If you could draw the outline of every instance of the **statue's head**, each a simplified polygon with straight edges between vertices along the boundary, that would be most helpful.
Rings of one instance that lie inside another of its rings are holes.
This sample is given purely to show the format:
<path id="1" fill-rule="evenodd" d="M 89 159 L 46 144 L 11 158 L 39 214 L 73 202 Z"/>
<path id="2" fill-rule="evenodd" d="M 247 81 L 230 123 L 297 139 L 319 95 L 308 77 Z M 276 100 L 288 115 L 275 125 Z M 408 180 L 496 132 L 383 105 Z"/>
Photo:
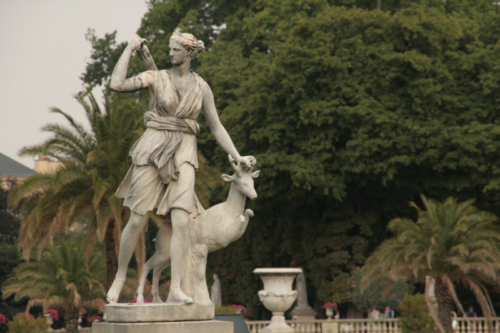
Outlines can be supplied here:
<path id="1" fill-rule="evenodd" d="M 170 39 L 170 57 L 173 65 L 177 65 L 183 62 L 186 57 L 193 58 L 200 52 L 204 51 L 205 49 L 203 41 L 198 40 L 194 35 L 187 33 L 181 33 L 180 30 L 176 30 L 172 35 Z"/>

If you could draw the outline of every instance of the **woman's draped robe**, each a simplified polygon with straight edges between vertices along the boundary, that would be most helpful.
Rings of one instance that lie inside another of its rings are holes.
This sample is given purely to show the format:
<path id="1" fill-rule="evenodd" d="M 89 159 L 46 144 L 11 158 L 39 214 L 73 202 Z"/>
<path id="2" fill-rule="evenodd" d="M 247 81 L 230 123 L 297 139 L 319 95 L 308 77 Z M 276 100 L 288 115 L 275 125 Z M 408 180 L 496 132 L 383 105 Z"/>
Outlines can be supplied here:
<path id="1" fill-rule="evenodd" d="M 116 193 L 116 197 L 125 199 L 124 204 L 134 212 L 142 215 L 157 208 L 156 214 L 165 215 L 173 208 L 180 208 L 197 215 L 202 212 L 203 208 L 194 191 L 195 179 L 194 170 L 198 168 L 196 135 L 199 131 L 199 126 L 196 120 L 202 107 L 202 98 L 206 83 L 202 78 L 195 73 L 191 73 L 193 82 L 184 96 L 180 96 L 167 71 L 147 71 L 139 75 L 139 79 L 146 75 L 152 75 L 154 84 L 149 89 L 149 103 L 150 111 L 146 112 L 144 119 L 147 129 L 131 149 L 132 165 Z"/>

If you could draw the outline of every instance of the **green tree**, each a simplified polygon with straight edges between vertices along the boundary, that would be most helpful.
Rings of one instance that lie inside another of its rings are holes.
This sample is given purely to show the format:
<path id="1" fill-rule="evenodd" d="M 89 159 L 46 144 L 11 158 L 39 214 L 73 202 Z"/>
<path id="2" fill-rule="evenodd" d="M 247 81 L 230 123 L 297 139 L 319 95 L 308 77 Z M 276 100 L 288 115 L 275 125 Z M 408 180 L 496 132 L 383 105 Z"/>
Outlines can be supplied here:
<path id="1" fill-rule="evenodd" d="M 391 309 L 396 310 L 399 306 L 404 297 L 408 295 L 414 287 L 405 281 L 400 281 L 390 289 L 390 292 L 386 292 L 386 288 L 392 283 L 388 278 L 372 283 L 369 288 L 362 289 L 362 272 L 360 268 L 354 270 L 352 276 L 348 282 L 348 286 L 346 289 L 349 299 L 358 310 L 362 313 L 369 314 L 370 310 L 375 307 L 383 312 L 388 305 Z"/>
<path id="2" fill-rule="evenodd" d="M 8 198 L 11 189 L 15 186 L 15 182 L 11 180 L 7 182 L 7 188 L 0 187 L 0 223 L 1 227 L 0 234 L 0 243 L 6 242 L 12 244 L 16 243 L 19 235 L 20 222 L 19 217 L 19 207 L 13 207 L 9 205 Z"/>
<path id="3" fill-rule="evenodd" d="M 482 211 L 472 206 L 473 200 L 459 203 L 451 197 L 440 203 L 422 196 L 425 211 L 421 209 L 414 203 L 410 204 L 419 212 L 417 222 L 404 218 L 393 219 L 387 227 L 396 237 L 384 241 L 377 250 L 367 261 L 363 269 L 363 282 L 365 286 L 371 282 L 381 278 L 389 277 L 393 282 L 406 281 L 425 283 L 427 276 L 435 280 L 435 295 L 438 306 L 438 313 L 436 317 L 434 306 L 428 301 L 429 311 L 433 314 L 437 324 L 443 332 L 452 333 L 451 314 L 454 302 L 463 314 L 464 312 L 456 294 L 454 284 L 458 283 L 470 289 L 474 294 L 490 324 L 490 332 L 493 328 L 491 318 L 494 314 L 493 306 L 488 294 L 487 287 L 488 283 L 498 283 L 500 264 L 500 229 L 496 223 L 498 219 L 495 215 Z M 430 288 L 426 287 L 426 297 Z"/>
<path id="4" fill-rule="evenodd" d="M 368 254 L 387 237 L 386 222 L 398 216 L 412 217 L 414 213 L 406 202 L 418 200 L 420 192 L 443 199 L 451 195 L 463 199 L 474 197 L 479 208 L 499 213 L 497 206 L 500 183 L 497 152 L 500 148 L 498 117 L 500 78 L 499 58 L 500 18 L 498 7 L 485 0 L 470 1 L 462 0 L 384 0 L 376 11 L 376 0 L 329 0 L 234 2 L 234 6 L 224 0 L 203 2 L 152 1 L 138 34 L 145 37 L 159 68 L 168 68 L 168 40 L 173 29 L 178 26 L 202 38 L 210 48 L 197 59 L 197 71 L 212 87 L 221 119 L 241 153 L 255 155 L 263 172 L 256 185 L 260 200 L 249 204 L 256 214 L 241 240 L 210 256 L 208 270 L 218 272 L 223 286 L 237 284 L 235 288 L 223 287 L 224 300 L 256 307 L 261 303 L 251 290 L 260 289 L 260 281 L 250 273 L 257 266 L 302 266 L 308 281 L 310 299 L 318 306 L 345 286 L 340 276 L 363 264 Z M 228 170 L 226 158 L 200 120 L 202 131 L 198 139 L 199 148 L 210 164 L 221 170 Z M 217 34 L 205 26 L 200 8 L 208 5 L 207 14 L 214 9 L 225 26 Z M 210 198 L 212 204 L 222 200 L 228 191 L 217 189 Z M 138 61 L 131 63 L 131 73 L 140 70 Z"/>
<path id="5" fill-rule="evenodd" d="M 222 284 L 237 280 L 240 287 L 223 290 L 223 297 L 257 307 L 257 297 L 240 291 L 259 288 L 259 281 L 249 273 L 257 266 L 303 266 L 316 302 L 323 297 L 333 297 L 339 274 L 350 271 L 365 262 L 365 256 L 387 236 L 385 222 L 399 216 L 414 216 L 406 202 L 418 200 L 420 192 L 441 198 L 453 195 L 465 200 L 473 193 L 480 208 L 497 211 L 497 173 L 499 141 L 498 112 L 498 46 L 483 38 L 483 25 L 461 14 L 449 14 L 437 7 L 410 6 L 394 13 L 335 7 L 323 1 L 259 1 L 251 10 L 227 19 L 227 27 L 209 52 L 201 55 L 198 73 L 212 86 L 221 119 L 240 151 L 256 156 L 263 173 L 256 185 L 260 199 L 251 206 L 256 213 L 241 241 L 232 244 L 228 250 L 215 253 L 210 265 L 220 276 Z M 223 154 L 209 137 L 200 140 L 200 149 L 216 152 L 209 157 L 215 166 L 225 170 Z"/>
<path id="6" fill-rule="evenodd" d="M 90 130 L 85 129 L 81 124 L 76 123 L 70 115 L 56 108 L 51 111 L 60 114 L 69 122 L 69 127 L 53 124 L 46 125 L 43 130 L 54 135 L 40 145 L 22 148 L 21 156 L 31 156 L 44 155 L 61 160 L 63 165 L 53 174 L 35 174 L 14 188 L 11 195 L 12 203 L 18 203 L 24 199 L 21 211 L 23 218 L 19 242 L 26 258 L 37 243 L 40 255 L 46 244 L 52 240 L 54 236 L 61 232 L 67 232 L 70 226 L 79 219 L 86 224 L 87 240 L 87 253 L 96 239 L 105 240 L 106 248 L 107 274 L 108 286 L 113 281 L 117 266 L 117 253 L 122 227 L 122 222 L 127 220 L 128 211 L 114 194 L 130 166 L 128 152 L 142 131 L 142 111 L 137 108 L 137 103 L 134 98 L 114 99 L 109 95 L 105 95 L 104 113 L 100 108 L 92 94 L 77 95 L 78 102 L 83 106 L 90 126 Z"/>
<path id="7" fill-rule="evenodd" d="M 91 253 L 87 262 L 85 259 L 84 234 L 71 234 L 67 240 L 57 239 L 53 245 L 48 245 L 43 252 L 40 262 L 33 258 L 34 261 L 23 263 L 16 268 L 14 276 L 5 282 L 2 288 L 5 298 L 15 294 L 16 300 L 26 296 L 30 297 L 28 308 L 34 305 L 41 305 L 45 308 L 52 306 L 64 308 L 65 312 L 66 330 L 71 333 L 78 332 L 79 309 L 83 306 L 97 307 L 105 305 L 104 299 L 105 293 L 104 284 L 106 280 L 105 271 L 105 262 L 102 252 L 96 248 Z"/>
<path id="8" fill-rule="evenodd" d="M 401 323 L 402 333 L 418 333 L 435 331 L 435 325 L 427 307 L 425 296 L 422 294 L 416 294 L 414 295 L 408 295 L 402 300 L 400 305 L 401 313 L 399 319 Z"/>
<path id="9" fill-rule="evenodd" d="M 2 286 L 5 281 L 12 276 L 14 270 L 22 261 L 20 258 L 19 252 L 17 248 L 17 244 L 10 244 L 6 242 L 0 242 L 0 286 Z M 4 299 L 1 290 L 0 293 L 0 314 L 1 314 L 8 318 L 12 318 L 16 314 L 23 311 L 26 307 L 28 300 L 26 298 L 16 301 L 13 296 L 8 298 Z M 7 332 L 7 325 L 0 325 L 0 332 Z"/>

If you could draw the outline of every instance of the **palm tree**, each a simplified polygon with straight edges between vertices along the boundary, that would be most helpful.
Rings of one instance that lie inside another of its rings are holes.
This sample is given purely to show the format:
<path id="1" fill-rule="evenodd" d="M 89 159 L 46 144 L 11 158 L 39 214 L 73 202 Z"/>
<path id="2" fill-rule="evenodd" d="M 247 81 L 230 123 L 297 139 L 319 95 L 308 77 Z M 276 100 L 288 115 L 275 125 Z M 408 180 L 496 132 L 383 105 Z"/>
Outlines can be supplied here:
<path id="1" fill-rule="evenodd" d="M 396 218 L 389 223 L 388 227 L 396 236 L 383 242 L 377 250 L 367 261 L 363 268 L 364 274 L 363 284 L 366 288 L 372 281 L 388 276 L 394 282 L 403 281 L 422 282 L 435 280 L 435 295 L 438 307 L 437 312 L 429 296 L 430 284 L 426 282 L 426 297 L 429 310 L 441 332 L 452 333 L 451 313 L 454 302 L 462 313 L 464 312 L 456 294 L 454 284 L 459 283 L 473 292 L 489 322 L 489 328 L 492 333 L 491 317 L 495 315 L 493 307 L 484 283 L 498 283 L 500 264 L 500 230 L 496 223 L 498 219 L 495 215 L 479 210 L 472 205 L 472 200 L 459 203 L 453 198 L 448 198 L 441 203 L 421 195 L 425 210 L 421 210 L 414 202 L 410 203 L 418 212 L 418 222 L 402 218 Z"/>
<path id="2" fill-rule="evenodd" d="M 129 211 L 114 194 L 130 167 L 129 151 L 144 129 L 143 122 L 143 111 L 134 97 L 119 97 L 115 94 L 104 94 L 104 113 L 100 108 L 91 92 L 75 96 L 77 101 L 83 106 L 90 126 L 90 131 L 74 121 L 71 116 L 57 108 L 51 110 L 64 116 L 70 126 L 66 127 L 58 124 L 48 124 L 42 130 L 54 135 L 42 144 L 23 148 L 20 153 L 21 156 L 33 156 L 44 155 L 63 161 L 62 166 L 55 174 L 35 174 L 14 188 L 10 197 L 12 204 L 23 202 L 21 209 L 22 222 L 19 239 L 19 243 L 25 258 L 29 257 L 32 248 L 38 244 L 38 252 L 40 256 L 46 244 L 52 241 L 55 235 L 61 232 L 67 232 L 75 221 L 82 220 L 86 223 L 87 242 L 86 251 L 87 257 L 96 239 L 105 241 L 107 268 L 107 287 L 111 286 L 117 270 L 117 257 L 122 228 L 122 224 L 128 220 Z M 209 166 L 202 155 L 198 153 L 199 161 L 199 171 L 196 178 L 196 190 L 203 204 L 208 204 L 208 192 L 220 182 L 220 172 Z M 145 238 L 143 232 L 136 248 L 136 256 L 139 272 L 145 260 Z M 152 218 L 161 224 L 163 220 L 152 214 Z"/>
<path id="3" fill-rule="evenodd" d="M 69 123 L 69 128 L 58 124 L 48 124 L 41 130 L 53 133 L 52 137 L 40 145 L 22 148 L 20 156 L 31 156 L 44 155 L 63 161 L 62 167 L 54 174 L 35 174 L 13 189 L 10 201 L 15 204 L 24 201 L 20 211 L 23 218 L 19 240 L 25 257 L 29 256 L 32 248 L 38 243 L 39 256 L 47 243 L 52 241 L 55 235 L 62 231 L 67 231 L 76 220 L 82 219 L 86 222 L 87 240 L 87 256 L 96 238 L 100 240 L 105 239 L 106 248 L 107 276 L 108 286 L 113 281 L 117 266 L 117 255 L 123 220 L 127 220 L 127 210 L 114 194 L 130 165 L 128 153 L 133 144 L 142 132 L 142 112 L 137 110 L 137 101 L 133 98 L 118 98 L 105 93 L 104 106 L 105 112 L 102 112 L 91 92 L 75 96 L 84 109 L 90 126 L 90 132 L 81 125 L 75 122 L 71 116 L 55 107 L 51 111 L 63 115 Z"/>
<path id="4" fill-rule="evenodd" d="M 104 305 L 105 289 L 103 285 L 105 281 L 105 264 L 102 253 L 96 246 L 90 254 L 89 261 L 85 261 L 84 250 L 84 235 L 72 233 L 67 241 L 58 237 L 53 245 L 47 245 L 39 261 L 33 261 L 20 264 L 16 269 L 13 277 L 5 282 L 2 290 L 4 299 L 12 295 L 18 300 L 26 296 L 30 297 L 27 310 L 34 305 L 41 305 L 45 308 L 51 307 L 61 307 L 65 309 L 66 331 L 70 333 L 78 332 L 79 309 L 84 306 L 96 308 Z"/>

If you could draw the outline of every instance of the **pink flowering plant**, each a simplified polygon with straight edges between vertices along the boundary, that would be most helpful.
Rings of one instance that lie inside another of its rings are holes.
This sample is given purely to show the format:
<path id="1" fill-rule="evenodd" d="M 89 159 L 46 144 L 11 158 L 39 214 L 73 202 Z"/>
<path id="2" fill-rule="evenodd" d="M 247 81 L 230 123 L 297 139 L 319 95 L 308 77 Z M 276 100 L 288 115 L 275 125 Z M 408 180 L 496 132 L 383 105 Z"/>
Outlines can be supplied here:
<path id="1" fill-rule="evenodd" d="M 322 306 L 322 308 L 329 309 L 336 309 L 337 307 L 337 302 L 331 302 L 329 301 L 325 303 Z"/>
<path id="2" fill-rule="evenodd" d="M 86 309 L 82 307 L 83 308 L 79 308 L 79 314 L 82 316 L 86 314 L 87 312 L 87 310 Z"/>
<path id="3" fill-rule="evenodd" d="M 93 315 L 95 316 L 91 316 L 87 317 L 87 321 L 89 322 L 100 321 L 102 320 L 102 317 L 98 315 Z"/>
<path id="4" fill-rule="evenodd" d="M 59 320 L 59 314 L 57 310 L 55 309 L 48 309 L 44 311 L 43 310 L 43 314 L 49 314 L 52 318 L 55 321 Z"/>
<path id="5" fill-rule="evenodd" d="M 1 314 L 0 315 L 0 325 L 1 325 L 5 324 L 7 320 L 5 316 Z"/>
<path id="6" fill-rule="evenodd" d="M 233 308 L 239 312 L 242 313 L 243 317 L 245 317 L 246 316 L 247 310 L 245 306 L 241 305 L 237 305 L 233 304 L 232 306 L 231 304 L 231 308 Z"/>

